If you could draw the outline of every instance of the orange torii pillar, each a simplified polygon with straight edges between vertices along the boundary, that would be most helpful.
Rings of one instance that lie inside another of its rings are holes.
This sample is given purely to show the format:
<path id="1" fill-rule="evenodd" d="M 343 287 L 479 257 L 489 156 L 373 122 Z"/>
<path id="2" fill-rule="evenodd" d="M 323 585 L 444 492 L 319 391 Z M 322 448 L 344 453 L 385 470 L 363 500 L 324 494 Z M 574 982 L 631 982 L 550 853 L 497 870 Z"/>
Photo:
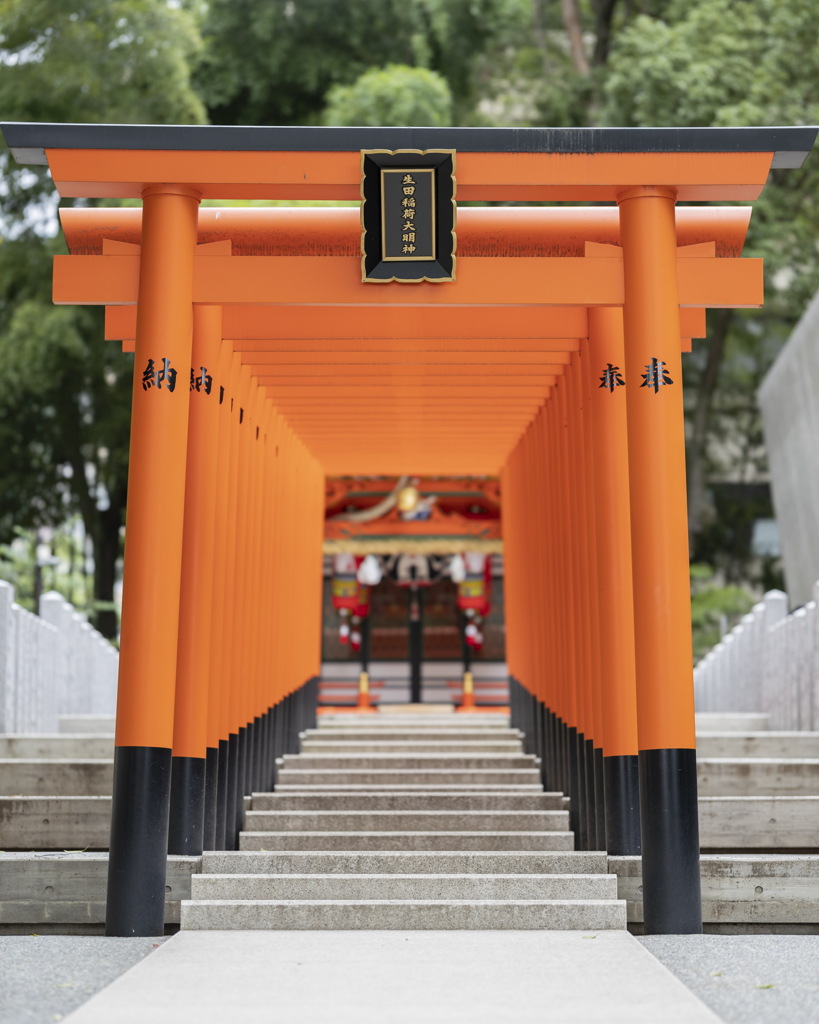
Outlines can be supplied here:
<path id="1" fill-rule="evenodd" d="M 216 497 L 214 532 L 212 602 L 210 613 L 211 649 L 208 696 L 208 750 L 216 749 L 216 755 L 209 753 L 208 758 L 210 771 L 206 801 L 204 848 L 209 849 L 224 849 L 228 782 L 229 738 L 226 638 L 229 601 L 227 594 L 231 537 L 231 493 L 229 487 L 234 414 L 233 407 L 238 388 L 241 359 L 238 353 L 231 352 L 229 358 L 223 348 L 223 380 L 219 392 L 219 424 L 218 449 L 215 455 L 219 485 Z M 216 781 L 212 779 L 214 761 L 216 768 Z"/>
<path id="2" fill-rule="evenodd" d="M 165 885 L 183 529 L 192 332 L 192 292 L 199 192 L 182 186 L 152 185 L 143 190 L 143 216 L 134 379 L 120 661 L 106 923 L 106 934 L 114 936 L 159 935 L 164 931 Z"/>
<path id="3" fill-rule="evenodd" d="M 592 389 L 590 399 L 594 453 L 597 555 L 600 643 L 602 654 L 600 667 L 606 847 L 610 855 L 636 855 L 640 853 L 639 787 L 635 673 L 631 524 L 630 517 L 625 362 L 622 309 L 600 307 L 589 309 L 589 353 Z"/>
<path id="4" fill-rule="evenodd" d="M 216 495 L 218 487 L 216 454 L 218 446 L 219 418 L 220 359 L 222 319 L 221 306 L 194 306 L 187 463 L 175 711 L 168 849 L 169 854 L 201 855 L 204 842 L 206 767 L 208 754 L 208 691 L 211 654 L 211 631 L 207 628 L 212 600 Z M 218 750 L 211 752 L 211 780 L 215 779 L 213 759 Z"/>
<path id="5" fill-rule="evenodd" d="M 702 929 L 700 870 L 683 406 L 675 222 L 675 191 L 665 188 L 637 187 L 618 196 L 624 261 L 625 367 L 634 595 L 635 643 L 645 932 L 650 933 L 699 933 Z"/>

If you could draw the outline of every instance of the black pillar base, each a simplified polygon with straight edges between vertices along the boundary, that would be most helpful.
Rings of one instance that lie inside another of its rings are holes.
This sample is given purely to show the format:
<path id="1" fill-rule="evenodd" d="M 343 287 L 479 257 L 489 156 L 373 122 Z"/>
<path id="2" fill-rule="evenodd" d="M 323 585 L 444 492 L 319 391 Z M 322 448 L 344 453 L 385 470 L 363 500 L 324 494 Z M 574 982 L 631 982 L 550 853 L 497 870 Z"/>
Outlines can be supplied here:
<path id="1" fill-rule="evenodd" d="M 639 751 L 644 920 L 645 934 L 698 934 L 702 932 L 702 923 L 696 758 L 695 749 L 658 749 Z"/>
<path id="2" fill-rule="evenodd" d="M 222 738 L 219 742 L 218 755 L 218 776 L 216 812 L 215 849 L 220 850 L 226 849 L 226 836 L 227 806 L 229 779 L 228 763 L 229 759 L 229 741 Z"/>
<path id="3" fill-rule="evenodd" d="M 228 744 L 228 759 L 227 794 L 225 824 L 225 850 L 237 850 L 237 808 L 239 801 L 239 737 L 238 733 L 229 733 Z"/>
<path id="4" fill-rule="evenodd" d="M 615 856 L 632 856 L 641 854 L 639 774 L 638 755 L 607 756 L 603 758 L 607 847 L 609 854 Z"/>
<path id="5" fill-rule="evenodd" d="M 203 850 L 206 758 L 181 757 L 173 756 L 172 763 L 168 848 L 168 854 L 191 855 L 200 855 Z"/>
<path id="6" fill-rule="evenodd" d="M 203 850 L 216 850 L 216 826 L 218 783 L 218 768 L 219 752 L 218 747 L 207 747 L 206 754 L 205 796 L 203 839 Z"/>
<path id="7" fill-rule="evenodd" d="M 156 747 L 116 747 L 115 760 L 105 935 L 124 937 L 164 935 L 166 871 L 171 772 L 171 749 Z"/>
<path id="8" fill-rule="evenodd" d="M 423 590 L 419 589 L 415 590 L 408 589 L 409 603 L 409 649 L 410 671 L 410 703 L 422 703 L 422 672 L 423 650 L 423 617 L 424 597 Z"/>
<path id="9" fill-rule="evenodd" d="M 568 728 L 566 732 L 567 740 L 567 791 L 569 799 L 570 829 L 574 832 L 576 849 L 582 849 L 580 828 L 581 818 L 580 809 L 582 804 L 578 768 L 578 736 L 577 729 L 573 726 Z"/>
<path id="10" fill-rule="evenodd" d="M 601 747 L 594 747 L 593 753 L 594 771 L 595 803 L 596 832 L 597 850 L 607 850 L 607 844 L 605 798 L 603 751 Z"/>
<path id="11" fill-rule="evenodd" d="M 244 798 L 249 792 L 247 774 L 248 776 L 248 765 L 250 740 L 249 729 L 246 725 L 239 728 L 238 751 L 235 831 L 235 849 L 239 849 L 239 835 L 244 825 Z"/>
<path id="12" fill-rule="evenodd" d="M 262 770 L 264 747 L 264 716 L 255 716 L 251 726 L 253 734 L 253 755 L 251 775 L 251 792 L 260 790 L 263 784 L 263 777 Z"/>
<path id="13" fill-rule="evenodd" d="M 586 845 L 583 849 L 596 850 L 601 849 L 597 836 L 596 827 L 596 809 L 594 747 L 593 740 L 585 737 L 582 750 L 583 766 L 584 805 L 586 828 Z"/>

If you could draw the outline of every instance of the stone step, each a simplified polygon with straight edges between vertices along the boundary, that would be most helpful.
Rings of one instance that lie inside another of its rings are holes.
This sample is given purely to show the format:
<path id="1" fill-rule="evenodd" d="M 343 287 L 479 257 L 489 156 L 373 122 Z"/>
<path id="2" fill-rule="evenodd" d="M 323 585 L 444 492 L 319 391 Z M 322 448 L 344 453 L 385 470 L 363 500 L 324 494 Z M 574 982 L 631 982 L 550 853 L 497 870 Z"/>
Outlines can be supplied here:
<path id="1" fill-rule="evenodd" d="M 318 831 L 341 832 L 369 832 L 380 831 L 419 832 L 463 830 L 468 831 L 562 831 L 568 828 L 568 812 L 562 810 L 524 811 L 505 810 L 499 811 L 391 811 L 258 811 L 252 810 L 246 814 L 245 827 L 248 832 L 313 832 Z"/>
<path id="2" fill-rule="evenodd" d="M 0 850 L 92 850 L 107 849 L 110 835 L 111 796 L 78 796 L 68 797 L 46 796 L 0 797 Z"/>
<path id="3" fill-rule="evenodd" d="M 340 733 L 363 730 L 386 734 L 401 733 L 405 736 L 409 733 L 422 735 L 443 731 L 486 736 L 505 736 L 511 731 L 517 732 L 504 717 L 498 714 L 480 716 L 465 714 L 455 714 L 446 720 L 406 722 L 400 718 L 389 721 L 377 715 L 359 716 L 348 714 L 341 720 L 327 722 L 320 718 L 317 730 L 317 734 L 330 736 Z"/>
<path id="4" fill-rule="evenodd" d="M 423 852 L 406 851 L 348 851 L 340 850 L 314 851 L 303 850 L 269 852 L 244 850 L 205 852 L 202 857 L 202 872 L 206 874 L 327 874 L 331 873 L 436 874 L 606 874 L 609 870 L 606 854 L 601 852 L 581 851 L 546 852 L 513 850 L 488 851 L 478 850 Z"/>
<path id="5" fill-rule="evenodd" d="M 481 740 L 464 740 L 428 741 L 419 737 L 411 741 L 378 741 L 374 740 L 360 741 L 348 738 L 337 741 L 324 739 L 306 739 L 301 741 L 300 750 L 302 755 L 325 754 L 345 755 L 350 754 L 400 754 L 412 756 L 416 754 L 463 754 L 469 756 L 493 753 L 522 754 L 522 747 L 520 739 L 500 740 L 489 739 Z"/>
<path id="6" fill-rule="evenodd" d="M 700 733 L 697 737 L 697 758 L 743 758 L 752 757 L 775 758 L 819 758 L 819 732 L 762 731 L 745 733 L 731 732 Z"/>
<path id="7" fill-rule="evenodd" d="M 381 930 L 464 930 L 503 929 L 596 930 L 626 928 L 626 902 L 616 900 L 584 901 L 561 900 L 549 901 L 423 901 L 401 900 L 367 901 L 210 901 L 182 901 L 181 924 L 182 929 L 233 930 L 283 929 L 302 930 Z"/>
<path id="8" fill-rule="evenodd" d="M 77 735 L 55 733 L 57 734 L 0 734 L 0 759 L 19 758 L 36 759 L 40 758 L 55 759 L 75 758 L 84 759 L 112 759 L 114 751 L 113 737 L 93 734 Z"/>
<path id="9" fill-rule="evenodd" d="M 697 733 L 704 732 L 751 732 L 767 730 L 770 725 L 770 716 L 765 713 L 727 712 L 697 712 L 695 718 L 696 729 Z"/>
<path id="10" fill-rule="evenodd" d="M 278 782 L 276 786 L 276 793 L 286 795 L 301 793 L 325 794 L 340 793 L 374 793 L 381 792 L 414 793 L 466 794 L 478 792 L 535 794 L 539 796 L 543 791 L 541 784 L 497 785 L 486 784 L 436 785 L 412 784 L 402 785 L 397 783 L 382 785 L 334 785 L 330 784 L 304 785 Z"/>
<path id="11" fill-rule="evenodd" d="M 0 853 L 0 926 L 102 926 L 105 920 L 108 867 L 108 853 Z M 166 877 L 165 924 L 177 924 L 179 920 L 179 902 L 191 896 L 191 874 L 199 869 L 200 857 L 168 856 Z"/>
<path id="12" fill-rule="evenodd" d="M 444 732 L 446 736 L 466 734 L 481 737 L 492 735 L 506 736 L 513 735 L 522 735 L 522 730 L 510 724 L 506 716 L 496 713 L 485 715 L 458 714 L 414 723 L 410 732 L 424 735 Z M 310 735 L 363 734 L 393 734 L 407 736 L 408 730 L 404 722 L 404 716 L 393 716 L 393 721 L 388 721 L 386 711 L 351 722 L 352 716 L 348 714 L 345 721 L 327 722 L 319 720 L 318 725 L 303 730 Z"/>
<path id="13" fill-rule="evenodd" d="M 414 831 L 331 832 L 327 831 L 305 832 L 245 832 L 240 833 L 239 846 L 241 851 L 419 851 L 426 853 L 440 851 L 571 851 L 575 848 L 573 832 L 541 831 L 516 832 L 512 831 L 494 832 L 442 831 L 426 832 Z"/>
<path id="14" fill-rule="evenodd" d="M 751 758 L 701 758 L 697 762 L 698 792 L 700 796 L 819 796 L 819 759 Z"/>
<path id="15" fill-rule="evenodd" d="M 446 769 L 458 771 L 487 769 L 504 770 L 534 768 L 540 762 L 532 755 L 499 753 L 479 755 L 447 754 L 382 754 L 341 755 L 337 754 L 287 754 L 281 760 L 285 769 L 349 771 L 356 770 L 382 770 L 420 771 L 426 769 Z"/>
<path id="16" fill-rule="evenodd" d="M 472 728 L 462 727 L 457 729 L 436 727 L 424 728 L 413 728 L 411 735 L 424 741 L 481 740 L 514 740 L 523 738 L 523 732 L 509 728 Z M 309 729 L 300 735 L 305 739 L 316 739 L 337 741 L 349 739 L 359 741 L 381 741 L 396 740 L 400 742 L 407 742 L 408 733 L 406 729 L 389 729 L 369 727 L 345 727 L 339 726 L 332 729 Z"/>
<path id="17" fill-rule="evenodd" d="M 113 736 L 115 731 L 115 719 L 113 715 L 60 715 L 58 721 L 59 733 L 100 734 Z"/>
<path id="18" fill-rule="evenodd" d="M 819 796 L 793 797 L 746 796 L 742 797 L 704 797 L 699 799 L 700 844 L 702 849 L 728 849 L 739 851 L 750 849 L 775 849 L 806 850 L 819 848 Z"/>
<path id="19" fill-rule="evenodd" d="M 261 875 L 213 874 L 193 876 L 191 883 L 191 900 L 226 900 L 237 901 L 260 900 L 367 900 L 617 900 L 617 876 L 605 874 L 554 875 L 540 874 L 386 874 L 382 873 Z"/>
<path id="20" fill-rule="evenodd" d="M 701 847 L 707 850 L 819 850 L 819 797 L 702 797 L 699 802 Z M 75 797 L 0 797 L 0 850 L 105 850 L 109 842 L 111 800 L 108 796 Z M 564 832 L 559 846 L 540 845 L 543 840 L 559 833 L 507 831 L 480 833 L 470 833 L 459 827 L 454 838 L 446 838 L 453 833 L 391 831 L 382 835 L 371 831 L 360 846 L 349 832 L 317 832 L 307 829 L 271 839 L 268 832 L 242 838 L 242 849 L 426 849 L 417 842 L 435 842 L 429 849 L 487 849 L 493 835 L 500 835 L 498 849 L 572 849 L 572 833 Z M 442 835 L 441 840 L 428 838 Z"/>
<path id="21" fill-rule="evenodd" d="M 102 796 L 111 794 L 113 783 L 113 760 L 45 759 L 12 758 L 0 760 L 0 796 L 22 795 L 29 796 Z"/>
<path id="22" fill-rule="evenodd" d="M 700 869 L 702 888 L 703 922 L 709 925 L 737 925 L 765 927 L 775 925 L 819 925 L 819 855 L 723 854 L 701 856 Z M 642 881 L 641 859 L 637 857 L 609 857 L 609 870 L 618 875 L 618 897 L 627 901 L 629 923 L 643 922 Z"/>
<path id="23" fill-rule="evenodd" d="M 459 813 L 463 811 L 531 811 L 564 810 L 564 799 L 561 793 L 520 794 L 500 792 L 494 793 L 453 794 L 399 793 L 394 792 L 380 793 L 357 793 L 284 795 L 280 794 L 253 793 L 251 811 L 447 811 Z"/>
<path id="24" fill-rule="evenodd" d="M 497 785 L 540 784 L 540 774 L 538 768 L 488 770 L 424 769 L 416 770 L 409 774 L 406 770 L 394 769 L 379 770 L 375 769 L 339 770 L 323 769 L 308 770 L 288 766 L 280 769 L 277 775 L 277 787 L 288 784 L 309 785 L 321 785 L 327 783 L 339 785 L 393 785 L 399 783 L 457 786 L 464 785 Z"/>

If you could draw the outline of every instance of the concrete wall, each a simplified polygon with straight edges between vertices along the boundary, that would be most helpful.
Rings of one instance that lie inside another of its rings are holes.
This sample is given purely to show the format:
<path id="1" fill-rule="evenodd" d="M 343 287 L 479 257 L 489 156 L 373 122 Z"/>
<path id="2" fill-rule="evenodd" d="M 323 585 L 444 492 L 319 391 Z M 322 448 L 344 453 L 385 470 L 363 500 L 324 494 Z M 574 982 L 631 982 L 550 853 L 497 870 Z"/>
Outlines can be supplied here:
<path id="1" fill-rule="evenodd" d="M 781 535 L 784 569 L 788 594 L 796 606 L 811 600 L 813 583 L 819 578 L 819 294 L 816 295 L 763 382 L 758 394 L 770 464 L 773 498 Z"/>
<path id="2" fill-rule="evenodd" d="M 819 730 L 819 581 L 814 586 L 814 599 L 788 615 L 788 596 L 780 591 L 771 591 L 696 665 L 694 673 L 695 699 L 698 712 L 761 712 L 767 715 L 773 728 L 779 730 Z"/>
<path id="3" fill-rule="evenodd" d="M 86 714 L 113 715 L 115 708 L 118 665 L 118 651 L 90 625 L 60 594 L 48 593 L 41 598 L 39 617 L 14 603 L 14 591 L 10 584 L 0 580 L 0 733 L 38 733 L 58 732 L 60 714 Z"/>

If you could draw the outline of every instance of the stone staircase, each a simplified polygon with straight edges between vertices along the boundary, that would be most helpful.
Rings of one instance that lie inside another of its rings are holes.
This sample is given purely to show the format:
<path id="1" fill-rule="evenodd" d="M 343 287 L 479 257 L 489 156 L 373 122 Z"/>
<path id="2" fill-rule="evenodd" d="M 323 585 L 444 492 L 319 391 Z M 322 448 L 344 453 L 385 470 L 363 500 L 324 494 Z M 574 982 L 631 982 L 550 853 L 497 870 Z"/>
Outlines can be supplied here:
<path id="1" fill-rule="evenodd" d="M 625 929 L 626 904 L 617 898 L 617 877 L 607 873 L 606 853 L 575 852 L 563 795 L 542 792 L 536 759 L 522 752 L 521 737 L 500 714 L 457 715 L 449 712 L 322 716 L 321 727 L 304 734 L 301 754 L 286 756 L 280 763 L 275 793 L 254 794 L 238 851 L 204 853 L 201 874 L 191 877 L 191 899 L 181 901 L 182 929 Z"/>
<path id="2" fill-rule="evenodd" d="M 550 900 L 556 884 L 549 876 L 562 875 L 563 896 L 571 901 L 579 891 L 567 875 L 617 875 L 619 899 L 626 900 L 629 928 L 642 927 L 641 859 L 574 852 L 561 794 L 543 794 L 536 761 L 520 754 L 520 738 L 498 713 L 458 714 L 424 707 L 424 711 L 323 714 L 321 728 L 303 737 L 302 754 L 280 763 L 276 792 L 248 798 L 247 828 L 240 852 L 187 857 L 168 857 L 166 924 L 172 928 L 180 921 L 180 904 L 191 897 L 192 877 L 205 870 L 194 897 L 218 900 L 211 876 L 243 875 L 264 888 L 258 876 L 276 875 L 266 892 L 277 903 L 285 885 L 293 895 L 327 890 L 345 874 L 341 912 L 324 908 L 325 915 L 348 913 L 357 892 L 379 899 L 417 899 L 420 888 L 455 902 L 478 889 L 484 901 L 495 901 L 503 886 L 510 899 L 527 899 L 536 883 L 537 898 Z M 816 931 L 819 927 L 819 732 L 770 731 L 767 715 L 698 715 L 698 753 L 704 921 L 709 929 Z M 113 743 L 113 721 L 96 716 L 61 721 L 61 735 L 0 735 L 0 931 L 100 931 L 104 920 Z M 239 882 L 230 894 L 251 892 Z"/>

